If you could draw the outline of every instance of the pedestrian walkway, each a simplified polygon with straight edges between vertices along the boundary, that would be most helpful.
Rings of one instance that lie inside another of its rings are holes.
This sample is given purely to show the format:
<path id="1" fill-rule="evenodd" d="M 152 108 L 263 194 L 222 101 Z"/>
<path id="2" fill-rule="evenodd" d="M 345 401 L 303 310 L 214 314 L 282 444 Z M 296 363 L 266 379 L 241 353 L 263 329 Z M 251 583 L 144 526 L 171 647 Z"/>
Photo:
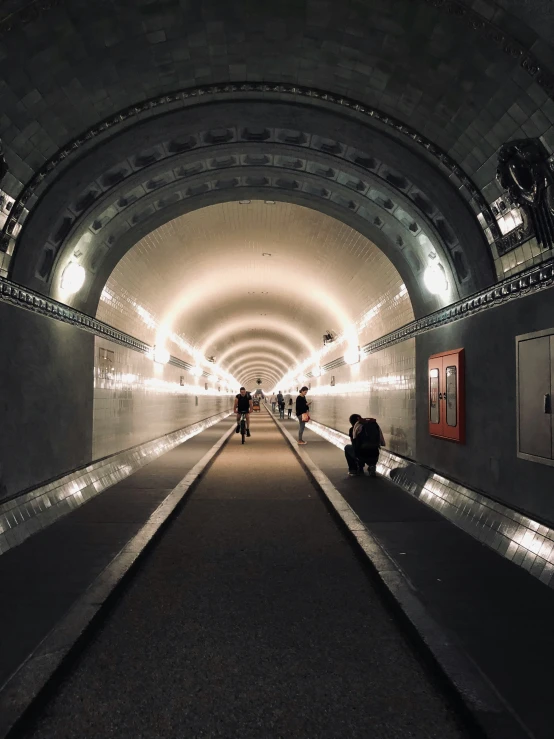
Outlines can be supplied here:
<path id="1" fill-rule="evenodd" d="M 74 668 L 24 736 L 38 738 L 67 737 L 174 738 L 189 737 L 334 737 L 452 739 L 470 736 L 452 711 L 439 686 L 419 660 L 364 571 L 356 555 L 270 416 L 263 414 L 252 419 L 252 435 L 243 447 L 235 433 L 154 547 L 144 559 Z"/>
<path id="2" fill-rule="evenodd" d="M 229 426 L 229 421 L 225 420 L 187 441 L 102 493 L 79 508 L 0 557 L 0 581 L 2 589 L 2 607 L 0 611 L 0 687 L 24 661 L 98 575 L 144 523 L 164 498 L 202 457 Z"/>
<path id="3" fill-rule="evenodd" d="M 552 683 L 551 666 L 554 662 L 554 632 L 551 627 L 554 610 L 554 591 L 522 569 L 459 529 L 439 514 L 383 477 L 348 477 L 344 453 L 308 428 L 303 436 L 308 446 L 302 448 L 337 488 L 412 585 L 431 615 L 468 653 L 527 729 L 527 735 L 536 739 L 551 739 L 554 735 L 551 701 Z M 293 434 L 296 424 L 284 422 Z"/>

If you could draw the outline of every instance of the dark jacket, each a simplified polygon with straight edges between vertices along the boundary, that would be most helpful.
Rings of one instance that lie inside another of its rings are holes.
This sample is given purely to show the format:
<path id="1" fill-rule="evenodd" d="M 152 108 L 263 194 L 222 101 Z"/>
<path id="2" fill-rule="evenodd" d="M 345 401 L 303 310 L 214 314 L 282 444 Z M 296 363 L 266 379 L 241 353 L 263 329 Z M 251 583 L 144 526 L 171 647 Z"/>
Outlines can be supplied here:
<path id="1" fill-rule="evenodd" d="M 361 419 L 350 429 L 349 434 L 353 442 L 355 447 L 357 446 L 357 437 L 360 432 L 362 425 L 368 423 L 375 424 L 378 435 L 379 440 L 378 447 L 385 446 L 385 442 L 384 437 L 382 431 L 380 427 L 374 418 L 364 418 L 366 419 Z"/>
<path id="2" fill-rule="evenodd" d="M 308 413 L 309 409 L 309 406 L 304 395 L 298 395 L 296 402 L 296 414 L 298 418 L 304 413 Z"/>

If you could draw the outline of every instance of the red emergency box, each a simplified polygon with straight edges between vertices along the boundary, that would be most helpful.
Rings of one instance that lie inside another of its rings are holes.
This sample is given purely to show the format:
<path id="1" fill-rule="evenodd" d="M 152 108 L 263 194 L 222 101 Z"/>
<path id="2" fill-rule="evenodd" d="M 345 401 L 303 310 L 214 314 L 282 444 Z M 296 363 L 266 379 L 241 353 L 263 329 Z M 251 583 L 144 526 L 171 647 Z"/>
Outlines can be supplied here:
<path id="1" fill-rule="evenodd" d="M 465 403 L 464 348 L 434 354 L 429 358 L 428 371 L 428 391 L 429 431 L 430 435 L 461 443 L 465 443 Z"/>

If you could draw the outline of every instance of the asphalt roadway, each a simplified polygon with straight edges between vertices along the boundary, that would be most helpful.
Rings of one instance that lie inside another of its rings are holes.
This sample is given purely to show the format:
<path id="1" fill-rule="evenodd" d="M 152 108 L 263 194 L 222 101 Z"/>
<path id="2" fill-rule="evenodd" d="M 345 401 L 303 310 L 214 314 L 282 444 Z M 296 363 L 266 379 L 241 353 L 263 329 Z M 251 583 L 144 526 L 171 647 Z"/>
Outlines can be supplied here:
<path id="1" fill-rule="evenodd" d="M 66 677 L 23 735 L 37 739 L 102 738 L 136 739 L 209 737 L 272 738 L 363 737 L 367 739 L 458 739 L 471 736 L 382 601 L 352 549 L 273 421 L 264 414 L 253 419 L 252 436 L 243 447 L 234 434 L 187 502 L 146 557 Z"/>

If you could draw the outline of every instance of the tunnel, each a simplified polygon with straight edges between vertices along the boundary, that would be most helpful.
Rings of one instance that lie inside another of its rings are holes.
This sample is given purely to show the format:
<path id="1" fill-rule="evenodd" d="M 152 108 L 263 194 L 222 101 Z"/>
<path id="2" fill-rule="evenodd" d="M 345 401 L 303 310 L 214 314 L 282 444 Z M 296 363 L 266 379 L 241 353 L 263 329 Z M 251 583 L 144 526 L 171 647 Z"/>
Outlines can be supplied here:
<path id="1" fill-rule="evenodd" d="M 285 0 L 276 4 L 213 0 L 5 0 L 0 3 L 0 389 L 0 582 L 5 583 L 0 633 L 0 736 L 291 737 L 467 737 L 552 739 L 548 667 L 554 648 L 548 614 L 554 604 L 554 308 L 554 10 L 549 0 Z"/>

